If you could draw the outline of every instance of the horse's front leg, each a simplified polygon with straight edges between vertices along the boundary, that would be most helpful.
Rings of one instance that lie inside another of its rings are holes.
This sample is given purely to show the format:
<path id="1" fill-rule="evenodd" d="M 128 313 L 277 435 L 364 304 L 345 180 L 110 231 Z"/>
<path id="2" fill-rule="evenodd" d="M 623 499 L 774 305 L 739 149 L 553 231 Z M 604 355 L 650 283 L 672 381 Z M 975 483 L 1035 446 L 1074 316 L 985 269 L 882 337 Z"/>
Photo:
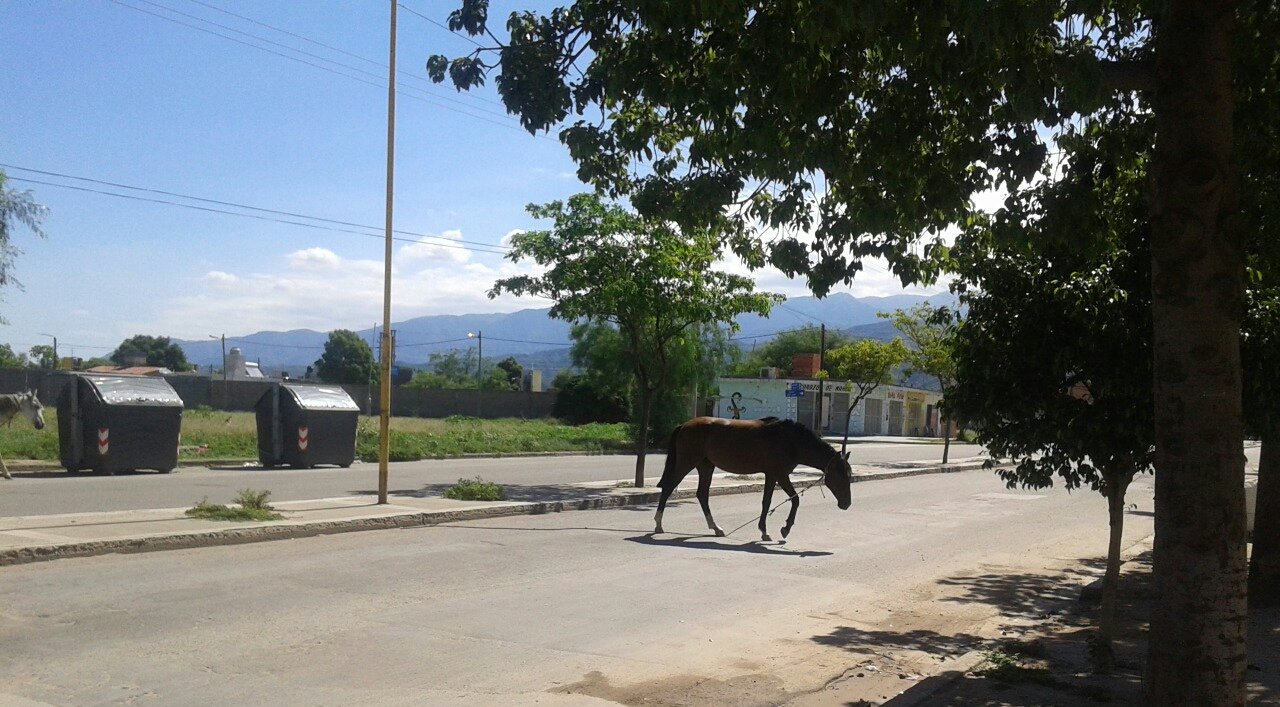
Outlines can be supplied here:
<path id="1" fill-rule="evenodd" d="M 799 496 L 796 492 L 794 487 L 790 481 L 788 475 L 782 475 L 777 482 L 785 493 L 790 497 L 791 505 L 791 509 L 787 519 L 786 525 L 782 528 L 781 533 L 783 538 L 787 537 L 793 526 L 799 507 Z"/>
<path id="2" fill-rule="evenodd" d="M 699 482 L 697 492 L 697 496 L 700 503 L 709 528 L 718 537 L 725 537 L 725 532 L 715 523 L 709 507 L 709 491 L 715 466 L 708 464 L 700 464 L 698 468 L 699 474 Z"/>
<path id="3" fill-rule="evenodd" d="M 762 507 L 762 511 L 758 527 L 761 533 L 762 541 L 770 541 L 771 539 L 767 532 L 767 521 L 773 492 L 776 481 L 774 477 L 771 473 L 767 473 L 765 479 L 765 485 L 763 493 Z"/>

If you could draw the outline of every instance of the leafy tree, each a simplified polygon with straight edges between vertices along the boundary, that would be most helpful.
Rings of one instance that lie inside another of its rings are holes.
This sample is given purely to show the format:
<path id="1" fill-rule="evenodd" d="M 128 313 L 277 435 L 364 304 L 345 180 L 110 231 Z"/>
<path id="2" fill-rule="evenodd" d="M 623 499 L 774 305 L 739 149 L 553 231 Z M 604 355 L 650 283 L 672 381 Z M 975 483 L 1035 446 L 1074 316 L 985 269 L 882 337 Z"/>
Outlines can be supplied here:
<path id="1" fill-rule="evenodd" d="M 1280 6 L 1273 2 L 1248 1 L 1241 5 L 1236 64 L 1252 68 L 1237 79 L 1238 103 L 1236 118 L 1237 152 L 1241 166 L 1241 229 L 1246 235 L 1250 277 L 1241 346 L 1244 369 L 1244 399 L 1247 427 L 1261 442 L 1252 549 L 1249 570 L 1249 607 L 1280 604 L 1280 327 L 1280 236 L 1280 123 L 1275 117 L 1280 89 L 1280 66 L 1275 59 L 1275 37 L 1280 35 Z"/>
<path id="2" fill-rule="evenodd" d="M 109 358 L 98 357 L 93 357 L 82 362 L 78 370 L 86 370 L 101 366 L 115 365 Z"/>
<path id="3" fill-rule="evenodd" d="M 129 365 L 130 359 L 142 358 L 147 366 L 164 367 L 176 372 L 192 370 L 183 350 L 178 344 L 172 342 L 169 337 L 144 335 L 136 335 L 123 341 L 109 357 L 112 362 L 119 366 Z"/>
<path id="4" fill-rule="evenodd" d="M 574 425 L 592 423 L 616 423 L 629 421 L 631 404 L 627 389 L 621 389 L 604 387 L 601 381 L 587 373 L 575 373 L 564 369 L 557 375 L 552 384 L 557 393 L 553 409 L 553 415 Z"/>
<path id="5" fill-rule="evenodd" d="M 1155 584 L 1147 698 L 1152 704 L 1245 702 L 1245 531 L 1242 456 L 1226 453 L 1242 436 L 1240 345 L 1244 260 L 1233 212 L 1237 203 L 1233 135 L 1274 129 L 1276 108 L 1248 125 L 1233 124 L 1233 41 L 1237 8 L 1210 0 L 1147 2 L 854 3 L 709 1 L 693 3 L 638 3 L 621 0 L 567 0 L 566 8 L 510 14 L 507 41 L 454 60 L 432 55 L 426 64 L 430 77 L 466 88 L 482 83 L 492 69 L 503 101 L 529 131 L 547 130 L 575 113 L 582 117 L 560 132 L 584 179 L 608 196 L 627 195 L 642 215 L 661 215 L 684 226 L 727 221 L 732 246 L 754 266 L 770 262 L 789 273 L 805 274 L 817 294 L 859 272 L 862 257 L 883 254 L 903 281 L 929 281 L 945 228 L 979 218 L 972 196 L 990 189 L 1016 190 L 1033 179 L 1059 138 L 1119 106 L 1150 111 L 1156 125 L 1149 205 L 1152 233 L 1152 314 L 1157 446 Z M 448 25 L 472 34 L 489 33 L 488 0 L 463 0 Z M 753 227 L 760 223 L 811 231 L 814 245 L 786 236 L 764 243 Z M 1241 29 L 1273 43 L 1267 66 L 1274 63 L 1274 38 L 1246 21 Z"/>
<path id="6" fill-rule="evenodd" d="M 858 389 L 851 399 L 847 410 L 846 419 L 851 416 L 856 406 L 879 386 L 890 382 L 892 372 L 908 358 L 909 351 L 899 338 L 887 343 L 870 339 L 865 339 L 844 345 L 828 352 L 825 362 L 833 378 L 848 381 L 851 387 Z M 846 424 L 845 439 L 847 443 L 848 429 Z"/>
<path id="7" fill-rule="evenodd" d="M 12 270 L 16 257 L 22 253 L 12 242 L 15 230 L 19 224 L 24 225 L 40 238 L 47 237 L 40 225 L 48 215 L 49 209 L 35 202 L 31 191 L 17 191 L 6 186 L 7 178 L 4 172 L 0 169 L 0 287 L 13 284 L 22 287 L 13 277 Z"/>
<path id="8" fill-rule="evenodd" d="M 29 351 L 29 357 L 30 365 L 35 368 L 53 370 L 57 368 L 57 359 L 55 351 L 52 345 L 46 344 L 39 344 L 31 347 Z"/>
<path id="9" fill-rule="evenodd" d="M 518 391 L 522 389 L 523 385 L 524 369 L 514 357 L 507 357 L 496 364 L 492 376 L 497 385 L 487 386 L 500 389 L 504 387 L 510 390 Z"/>
<path id="10" fill-rule="evenodd" d="M 1094 655 L 1101 670 L 1110 670 L 1123 533 L 1125 492 L 1136 474 L 1151 470 L 1155 459 L 1150 318 L 1150 224 L 1140 193 L 1146 178 L 1146 159 L 1140 152 L 1151 130 L 1147 119 L 1118 116 L 1109 125 L 1095 124 L 1064 142 L 1076 161 L 1075 170 L 1012 196 L 990 225 L 963 235 L 956 244 L 966 316 L 957 326 L 952 341 L 955 380 L 947 394 L 948 409 L 974 427 L 993 459 L 1015 459 L 1017 467 L 998 472 L 1009 485 L 1043 489 L 1059 478 L 1068 490 L 1086 486 L 1102 494 L 1108 503 L 1110 536 L 1101 615 Z M 1030 216 L 1045 205 L 1053 205 L 1041 219 Z"/>
<path id="11" fill-rule="evenodd" d="M 324 351 L 314 364 L 316 374 L 322 381 L 341 384 L 363 384 L 378 383 L 378 369 L 371 347 L 353 331 L 342 329 L 331 331 L 324 347 Z"/>
<path id="12" fill-rule="evenodd" d="M 908 309 L 898 309 L 891 313 L 879 313 L 879 317 L 891 320 L 895 327 L 905 338 L 909 346 L 906 375 L 922 373 L 935 378 L 943 395 L 943 412 L 945 413 L 947 392 L 955 378 L 955 366 L 950 337 L 954 313 L 946 307 L 935 308 L 925 302 Z M 949 421 L 944 413 L 941 420 L 944 433 L 944 449 L 942 463 L 948 463 L 950 438 Z"/>
<path id="13" fill-rule="evenodd" d="M 711 268 L 718 255 L 715 235 L 706 231 L 681 231 L 669 223 L 643 219 L 592 194 L 578 194 L 566 204 L 557 201 L 542 206 L 532 205 L 527 209 L 534 217 L 555 219 L 552 230 L 527 232 L 514 237 L 508 258 L 515 262 L 528 257 L 547 269 L 541 276 L 523 275 L 497 281 L 489 296 L 506 291 L 517 295 L 532 294 L 554 300 L 550 316 L 571 321 L 590 319 L 614 323 L 624 340 L 632 366 L 637 401 L 636 434 L 636 485 L 642 487 L 645 455 L 654 400 L 671 383 L 670 347 L 694 325 L 723 323 L 733 327 L 734 317 L 745 312 L 767 313 L 776 296 L 755 293 L 750 279 L 716 271 Z"/>
<path id="14" fill-rule="evenodd" d="M 0 346 L 0 368 L 26 368 L 28 364 L 28 359 L 26 354 L 20 353 L 15 353 L 10 344 L 4 344 Z"/>
<path id="15" fill-rule="evenodd" d="M 743 362 L 734 366 L 732 370 L 735 375 L 754 378 L 762 367 L 776 367 L 789 376 L 793 365 L 793 355 L 800 353 L 818 353 L 821 347 L 821 333 L 819 328 L 811 325 L 807 325 L 801 328 L 780 333 L 745 356 Z M 832 350 L 852 341 L 849 336 L 834 330 L 828 330 L 826 334 L 826 350 Z M 830 373 L 829 365 L 823 367 Z"/>

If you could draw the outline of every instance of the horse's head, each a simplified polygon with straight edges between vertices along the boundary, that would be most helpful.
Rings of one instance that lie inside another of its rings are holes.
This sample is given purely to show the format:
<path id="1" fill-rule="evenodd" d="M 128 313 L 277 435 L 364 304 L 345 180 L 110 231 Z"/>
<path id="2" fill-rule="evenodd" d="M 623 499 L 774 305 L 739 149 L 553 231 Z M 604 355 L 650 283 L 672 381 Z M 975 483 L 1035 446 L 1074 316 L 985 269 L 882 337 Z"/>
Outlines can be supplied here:
<path id="1" fill-rule="evenodd" d="M 43 413 L 43 406 L 38 399 L 35 391 L 27 391 L 19 396 L 18 401 L 20 413 L 28 419 L 37 430 L 43 429 L 45 425 Z"/>
<path id="2" fill-rule="evenodd" d="M 828 463 L 824 471 L 824 483 L 836 498 L 838 506 L 841 510 L 847 510 L 851 505 L 851 467 L 848 460 L 849 452 L 842 452 L 833 457 Z"/>

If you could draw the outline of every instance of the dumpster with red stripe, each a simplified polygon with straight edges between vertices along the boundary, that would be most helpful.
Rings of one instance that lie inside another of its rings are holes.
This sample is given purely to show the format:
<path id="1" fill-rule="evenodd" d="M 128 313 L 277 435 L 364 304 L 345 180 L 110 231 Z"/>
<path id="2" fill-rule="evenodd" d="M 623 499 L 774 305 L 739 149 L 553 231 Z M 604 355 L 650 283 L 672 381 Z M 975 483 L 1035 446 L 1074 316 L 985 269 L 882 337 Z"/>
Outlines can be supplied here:
<path id="1" fill-rule="evenodd" d="M 149 469 L 168 473 L 176 467 L 184 402 L 164 378 L 152 376 L 76 373 L 63 389 L 58 401 L 59 445 L 61 463 L 70 473 L 86 469 L 109 472 Z"/>
<path id="2" fill-rule="evenodd" d="M 338 386 L 282 383 L 274 386 L 261 397 L 256 405 L 259 460 L 264 467 L 287 465 L 295 467 L 313 467 L 319 465 L 333 465 L 348 467 L 354 462 L 359 408 L 345 390 Z"/>

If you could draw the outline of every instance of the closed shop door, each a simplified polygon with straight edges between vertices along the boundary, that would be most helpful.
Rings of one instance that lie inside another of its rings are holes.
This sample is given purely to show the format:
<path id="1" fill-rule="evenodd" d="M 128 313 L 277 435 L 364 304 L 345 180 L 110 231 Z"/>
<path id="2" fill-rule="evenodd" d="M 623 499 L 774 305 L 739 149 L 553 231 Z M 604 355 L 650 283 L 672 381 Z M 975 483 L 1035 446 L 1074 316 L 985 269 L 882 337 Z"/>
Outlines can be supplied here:
<path id="1" fill-rule="evenodd" d="M 887 434 L 894 436 L 901 436 L 903 433 L 902 424 L 903 426 L 903 401 L 889 401 L 889 416 Z"/>
<path id="2" fill-rule="evenodd" d="M 878 399 L 866 399 L 861 403 L 864 407 L 864 415 L 863 434 L 868 435 L 877 435 L 881 434 L 881 419 L 883 414 L 882 405 L 882 401 Z"/>

